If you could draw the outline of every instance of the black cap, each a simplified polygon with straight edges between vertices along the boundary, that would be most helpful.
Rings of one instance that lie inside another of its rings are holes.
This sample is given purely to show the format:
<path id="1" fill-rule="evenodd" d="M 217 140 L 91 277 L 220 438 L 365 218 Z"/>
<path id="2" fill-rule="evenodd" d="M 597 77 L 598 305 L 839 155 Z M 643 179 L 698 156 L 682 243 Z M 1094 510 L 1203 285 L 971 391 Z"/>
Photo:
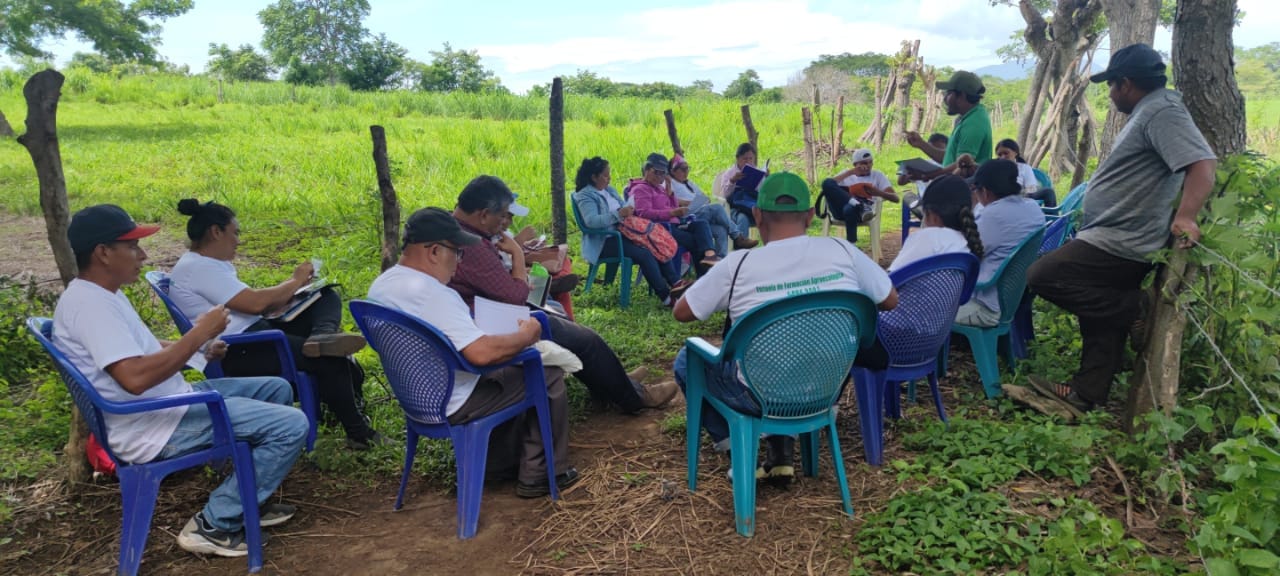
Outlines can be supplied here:
<path id="1" fill-rule="evenodd" d="M 648 155 L 643 168 L 646 170 L 652 168 L 665 172 L 669 172 L 669 162 L 665 156 L 656 152 Z"/>
<path id="2" fill-rule="evenodd" d="M 1011 195 L 1021 190 L 1021 186 L 1017 183 L 1018 169 L 1016 162 L 1000 159 L 993 159 L 981 164 L 973 176 L 972 183 L 977 186 L 986 188 L 1000 197 Z"/>
<path id="3" fill-rule="evenodd" d="M 1146 44 L 1142 43 L 1136 43 L 1125 47 L 1113 53 L 1105 71 L 1090 77 L 1091 82 L 1096 83 L 1123 78 L 1150 78 L 1164 76 L 1166 67 L 1159 53 Z"/>
<path id="4" fill-rule="evenodd" d="M 972 196 L 967 180 L 955 175 L 946 175 L 932 181 L 927 187 L 921 199 L 921 205 L 926 207 L 931 206 L 953 205 L 972 206 Z"/>
<path id="5" fill-rule="evenodd" d="M 418 210 L 412 214 L 406 222 L 403 243 L 408 244 L 448 241 L 457 246 L 473 245 L 481 241 L 479 236 L 463 230 L 451 213 L 439 208 L 430 207 Z"/>
<path id="6" fill-rule="evenodd" d="M 68 239 L 74 254 L 87 254 L 99 245 L 118 241 L 138 239 L 152 235 L 160 229 L 157 225 L 139 226 L 121 207 L 111 204 L 101 204 L 85 208 L 75 213 L 70 222 L 67 233 Z"/>

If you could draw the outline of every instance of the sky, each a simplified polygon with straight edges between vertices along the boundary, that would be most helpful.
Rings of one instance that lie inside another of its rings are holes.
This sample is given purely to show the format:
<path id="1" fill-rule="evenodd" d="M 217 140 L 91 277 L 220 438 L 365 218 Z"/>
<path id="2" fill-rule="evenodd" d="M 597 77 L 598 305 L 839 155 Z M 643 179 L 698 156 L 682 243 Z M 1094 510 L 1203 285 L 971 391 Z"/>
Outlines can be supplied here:
<path id="1" fill-rule="evenodd" d="M 506 87 L 518 92 L 584 68 L 619 82 L 663 81 L 681 85 L 708 78 L 720 92 L 746 68 L 757 70 L 765 86 L 780 86 L 821 54 L 896 52 L 904 39 L 921 39 L 920 54 L 927 64 L 970 70 L 1001 62 L 994 52 L 1025 26 L 1016 7 L 990 5 L 992 0 L 647 0 L 640 2 L 561 0 L 474 0 L 470 2 L 431 0 L 370 0 L 372 11 L 364 23 L 371 33 L 381 33 L 406 48 L 413 59 L 425 61 L 447 41 L 455 49 L 478 50 L 484 66 L 494 71 Z M 258 46 L 263 32 L 256 13 L 273 2 L 266 0 L 197 0 L 192 11 L 164 22 L 160 55 L 197 73 L 205 68 L 210 43 Z M 1237 0 L 1246 17 L 1234 33 L 1235 45 L 1251 47 L 1275 41 L 1280 22 L 1280 3 L 1275 0 Z M 92 51 L 90 46 L 69 37 L 45 43 L 61 65 L 76 51 Z M 1155 47 L 1167 53 L 1172 39 L 1169 30 L 1158 30 Z M 1105 63 L 1107 51 L 1101 50 L 1098 58 Z"/>

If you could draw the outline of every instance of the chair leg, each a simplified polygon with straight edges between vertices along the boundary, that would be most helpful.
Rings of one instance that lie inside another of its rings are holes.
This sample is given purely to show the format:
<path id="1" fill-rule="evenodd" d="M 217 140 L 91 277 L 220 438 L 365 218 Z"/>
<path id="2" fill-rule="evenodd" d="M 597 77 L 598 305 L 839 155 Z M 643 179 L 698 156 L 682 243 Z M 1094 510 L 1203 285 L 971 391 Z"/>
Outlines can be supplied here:
<path id="1" fill-rule="evenodd" d="M 318 398 L 315 384 L 310 375 L 300 372 L 296 372 L 296 384 L 300 406 L 308 421 L 308 432 L 305 447 L 307 452 L 313 452 L 317 434 L 319 413 Z"/>
<path id="2" fill-rule="evenodd" d="M 997 350 L 997 338 L 993 332 L 984 330 L 981 334 L 968 338 L 972 353 L 986 394 L 988 398 L 994 398 L 999 396 L 1001 392 Z"/>
<path id="3" fill-rule="evenodd" d="M 802 466 L 805 476 L 814 477 L 818 476 L 819 462 L 819 453 L 821 441 L 821 430 L 815 430 L 813 431 L 800 434 L 800 438 L 802 462 Z"/>
<path id="4" fill-rule="evenodd" d="M 457 530 L 459 539 L 468 539 L 474 537 L 477 529 L 483 491 L 483 486 L 490 431 L 488 427 L 473 424 L 465 427 L 460 435 L 455 435 L 454 442 L 455 457 L 457 464 Z"/>
<path id="5" fill-rule="evenodd" d="M 419 436 L 411 426 L 406 426 L 406 441 L 404 465 L 402 476 L 396 500 L 394 506 L 393 510 L 400 510 L 402 506 L 405 491 L 415 458 L 419 439 Z"/>
<path id="6" fill-rule="evenodd" d="M 755 471 L 759 447 L 759 435 L 750 419 L 740 416 L 735 416 L 730 419 L 732 481 L 734 500 L 735 521 L 737 532 L 744 537 L 751 537 L 754 532 L 754 518 L 756 491 Z"/>
<path id="7" fill-rule="evenodd" d="M 261 532 L 259 510 L 257 496 L 256 475 L 252 459 L 251 448 L 247 442 L 236 442 L 234 446 L 233 459 L 243 513 L 243 522 L 248 553 L 249 572 L 254 573 L 259 572 L 263 566 Z"/>
<path id="8" fill-rule="evenodd" d="M 692 382 L 686 388 L 686 449 L 687 471 L 687 486 L 690 491 L 695 491 L 697 486 L 697 475 L 699 460 L 701 433 L 701 415 L 703 404 L 702 382 L 694 386 Z M 703 371 L 702 364 L 689 361 L 689 370 L 690 380 L 694 379 L 694 374 Z"/>
<path id="9" fill-rule="evenodd" d="M 118 574 L 132 576 L 137 574 L 147 539 L 160 483 L 163 478 L 156 478 L 147 469 L 120 469 L 119 479 L 121 487 L 123 511 Z"/>
<path id="10" fill-rule="evenodd" d="M 882 399 L 884 407 L 884 416 L 896 419 L 901 419 L 902 415 L 901 400 L 901 386 L 899 382 L 891 382 L 886 380 L 882 388 Z"/>
<path id="11" fill-rule="evenodd" d="M 852 516 L 853 512 L 844 462 L 837 435 L 834 418 L 834 416 L 828 426 L 828 436 L 831 447 L 837 482 L 840 487 L 843 507 L 845 513 Z"/>
<path id="12" fill-rule="evenodd" d="M 939 417 L 944 423 L 949 423 L 945 410 L 940 392 L 937 374 L 936 372 L 929 374 L 929 381 L 932 394 Z"/>
<path id="13" fill-rule="evenodd" d="M 917 402 L 917 389 L 916 384 L 914 380 L 907 382 L 907 398 L 909 403 L 914 404 Z"/>
<path id="14" fill-rule="evenodd" d="M 603 283 L 607 285 L 612 283 L 615 278 L 619 264 L 615 262 L 606 264 L 605 271 L 605 275 Z"/>
<path id="15" fill-rule="evenodd" d="M 874 466 L 880 466 L 882 459 L 883 427 L 883 416 L 881 394 L 883 385 L 875 375 L 866 369 L 855 368 L 855 388 L 858 407 L 860 425 L 866 454 L 867 462 Z"/>
<path id="16" fill-rule="evenodd" d="M 583 289 L 583 294 L 589 293 L 593 285 L 599 268 L 599 264 L 590 264 L 588 270 L 584 288 Z"/>
<path id="17" fill-rule="evenodd" d="M 631 298 L 632 286 L 632 262 L 628 259 L 624 258 L 619 265 L 621 267 L 622 279 L 620 290 L 620 307 L 625 309 L 629 306 Z"/>
<path id="18" fill-rule="evenodd" d="M 554 440 L 551 427 L 551 417 L 549 407 L 549 401 L 545 395 L 539 395 L 534 398 L 535 412 L 538 418 L 540 434 L 542 439 L 544 454 L 544 460 L 551 500 L 559 500 L 559 489 L 556 480 L 554 453 Z M 484 442 L 487 450 L 489 431 L 485 432 Z M 478 485 L 482 488 L 483 476 Z"/>

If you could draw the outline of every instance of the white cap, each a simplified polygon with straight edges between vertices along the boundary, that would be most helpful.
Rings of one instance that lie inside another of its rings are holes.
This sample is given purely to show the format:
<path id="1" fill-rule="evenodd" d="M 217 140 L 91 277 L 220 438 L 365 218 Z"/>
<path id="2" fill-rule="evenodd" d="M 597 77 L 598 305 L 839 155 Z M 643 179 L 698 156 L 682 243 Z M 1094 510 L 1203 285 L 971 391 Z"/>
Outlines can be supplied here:
<path id="1" fill-rule="evenodd" d="M 508 210 L 513 216 L 520 217 L 524 217 L 528 215 L 531 210 L 527 207 L 522 205 L 517 202 L 518 194 L 514 193 L 512 195 L 513 200 L 511 204 L 509 205 Z"/>
<path id="2" fill-rule="evenodd" d="M 872 160 L 872 153 L 869 149 L 861 148 L 854 151 L 851 157 L 853 162 L 855 163 L 863 161 Z"/>

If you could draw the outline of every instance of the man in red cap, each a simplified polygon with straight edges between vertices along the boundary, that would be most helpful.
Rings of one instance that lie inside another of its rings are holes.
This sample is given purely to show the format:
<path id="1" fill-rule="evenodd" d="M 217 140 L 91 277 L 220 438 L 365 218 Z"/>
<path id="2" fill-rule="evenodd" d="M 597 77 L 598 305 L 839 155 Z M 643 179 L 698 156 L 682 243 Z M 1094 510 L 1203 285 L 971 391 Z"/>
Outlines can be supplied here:
<path id="1" fill-rule="evenodd" d="M 223 395 L 235 440 L 250 444 L 257 488 L 261 527 L 277 525 L 289 520 L 297 510 L 291 505 L 264 502 L 283 480 L 302 449 L 308 429 L 306 417 L 292 406 L 293 394 L 288 381 L 275 377 L 213 379 L 193 384 L 186 382 L 181 371 L 185 365 L 221 358 L 227 345 L 215 339 L 228 325 L 228 311 L 220 305 L 197 318 L 192 328 L 176 342 L 162 344 L 147 328 L 120 288 L 137 280 L 147 256 L 138 241 L 157 232 L 158 226 L 138 226 L 121 207 L 104 204 L 87 207 L 73 215 L 67 234 L 80 271 L 60 297 L 54 313 L 53 342 L 104 399 L 115 402 L 151 399 L 211 389 Z M 195 404 L 133 414 L 106 414 L 107 445 L 119 459 L 132 464 L 172 458 L 210 447 L 213 441 L 210 415 L 206 404 Z M 184 526 L 177 539 L 179 546 L 194 553 L 233 556 L 247 556 L 243 525 L 243 507 L 233 474 L 211 493 L 208 504 Z"/>

